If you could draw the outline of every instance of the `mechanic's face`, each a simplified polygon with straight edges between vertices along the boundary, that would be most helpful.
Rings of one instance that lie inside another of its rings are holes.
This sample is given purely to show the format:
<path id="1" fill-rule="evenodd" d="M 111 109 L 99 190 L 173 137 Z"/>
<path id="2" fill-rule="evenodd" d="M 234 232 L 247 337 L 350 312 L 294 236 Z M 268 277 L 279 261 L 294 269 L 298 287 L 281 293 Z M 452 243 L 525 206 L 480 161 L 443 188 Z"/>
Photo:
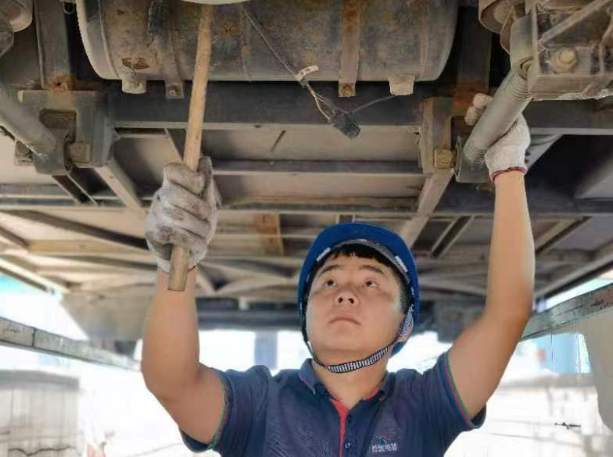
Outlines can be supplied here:
<path id="1" fill-rule="evenodd" d="M 388 345 L 397 333 L 403 317 L 400 301 L 400 287 L 391 269 L 375 260 L 356 257 L 341 256 L 335 259 L 330 257 L 321 268 L 314 279 L 310 291 L 307 309 L 307 332 L 314 351 L 318 358 L 325 363 L 333 364 L 363 358 Z"/>

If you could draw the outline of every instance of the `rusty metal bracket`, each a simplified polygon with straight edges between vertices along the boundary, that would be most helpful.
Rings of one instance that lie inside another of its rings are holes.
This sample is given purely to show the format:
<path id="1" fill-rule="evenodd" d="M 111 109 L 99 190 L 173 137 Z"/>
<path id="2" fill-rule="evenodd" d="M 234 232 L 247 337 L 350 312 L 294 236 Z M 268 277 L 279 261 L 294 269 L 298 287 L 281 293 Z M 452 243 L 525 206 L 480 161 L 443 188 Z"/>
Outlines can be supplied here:
<path id="1" fill-rule="evenodd" d="M 516 21 L 511 30 L 511 44 L 510 51 L 512 67 L 528 79 L 528 89 L 536 100 L 601 98 L 612 95 L 613 66 L 611 62 L 611 48 L 608 44 L 613 33 L 613 0 L 594 0 L 588 3 L 578 1 L 569 3 L 563 9 L 555 8 L 548 2 L 540 0 L 532 3 L 526 16 Z"/>
<path id="2" fill-rule="evenodd" d="M 117 138 L 117 136 L 107 116 L 105 102 L 101 94 L 93 91 L 57 92 L 34 90 L 21 91 L 22 103 L 33 113 L 40 117 L 43 124 L 53 128 L 63 128 L 70 125 L 70 140 L 66 147 L 66 154 L 77 167 L 86 168 L 104 166 L 109 159 L 111 146 Z M 60 174 L 54 172 L 48 174 Z"/>
<path id="3" fill-rule="evenodd" d="M 359 62 L 360 42 L 362 7 L 362 0 L 343 0 L 342 12 L 341 45 L 341 57 L 338 92 L 340 97 L 352 97 L 356 95 L 356 83 L 357 79 Z"/>
<path id="4" fill-rule="evenodd" d="M 150 3 L 148 18 L 148 34 L 154 44 L 159 59 L 166 88 L 166 97 L 169 99 L 184 99 L 184 83 L 179 73 L 173 45 L 170 9 L 168 0 L 154 0 Z"/>
<path id="5" fill-rule="evenodd" d="M 554 40 L 562 41 L 569 38 L 574 41 L 583 36 L 578 29 L 582 28 L 593 29 L 595 25 L 593 20 L 598 19 L 594 16 L 601 14 L 602 10 L 612 4 L 613 0 L 593 0 L 593 1 L 550 28 L 540 36 L 539 44 L 544 47 L 549 45 Z"/>
<path id="6" fill-rule="evenodd" d="M 63 3 L 56 1 L 36 1 L 35 6 L 36 12 L 35 19 L 41 79 L 41 85 L 44 89 L 56 91 L 69 91 L 74 89 L 75 83 L 72 66 L 71 66 L 69 33 Z"/>

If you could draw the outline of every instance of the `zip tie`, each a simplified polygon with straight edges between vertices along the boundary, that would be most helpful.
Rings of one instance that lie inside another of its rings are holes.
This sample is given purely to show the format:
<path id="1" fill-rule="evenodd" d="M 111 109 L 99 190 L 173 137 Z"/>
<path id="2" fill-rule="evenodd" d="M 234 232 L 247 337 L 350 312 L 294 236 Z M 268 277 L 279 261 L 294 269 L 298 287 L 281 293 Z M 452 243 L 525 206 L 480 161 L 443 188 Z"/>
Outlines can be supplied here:
<path id="1" fill-rule="evenodd" d="M 303 68 L 301 71 L 294 75 L 295 79 L 299 82 L 303 82 L 301 81 L 308 75 L 315 72 L 319 71 L 319 67 L 317 65 L 314 65 Z"/>

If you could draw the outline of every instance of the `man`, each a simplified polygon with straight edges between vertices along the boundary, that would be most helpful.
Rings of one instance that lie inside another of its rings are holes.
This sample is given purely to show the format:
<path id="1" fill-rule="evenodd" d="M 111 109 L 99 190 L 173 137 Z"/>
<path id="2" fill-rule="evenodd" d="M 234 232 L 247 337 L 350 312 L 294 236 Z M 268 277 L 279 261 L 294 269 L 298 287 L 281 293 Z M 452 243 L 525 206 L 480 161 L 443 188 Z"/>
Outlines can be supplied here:
<path id="1" fill-rule="evenodd" d="M 312 355 L 299 370 L 286 370 L 273 377 L 265 367 L 255 367 L 245 372 L 222 372 L 198 363 L 199 353 L 196 310 L 194 304 L 195 269 L 189 273 L 187 290 L 182 293 L 166 291 L 171 242 L 191 249 L 190 267 L 196 266 L 205 255 L 216 226 L 216 212 L 211 183 L 205 183 L 203 176 L 177 164 L 167 166 L 163 188 L 156 194 L 146 225 L 147 238 L 160 266 L 158 290 L 145 329 L 142 369 L 146 385 L 178 424 L 188 447 L 194 451 L 216 448 L 223 456 L 366 456 L 381 455 L 442 456 L 459 433 L 483 425 L 486 403 L 495 390 L 531 314 L 534 267 L 534 249 L 524 185 L 524 156 L 530 137 L 523 117 L 488 151 L 485 160 L 497 190 L 486 305 L 482 316 L 462 334 L 448 352 L 440 356 L 435 366 L 422 375 L 408 368 L 391 374 L 386 371 L 388 360 L 404 346 L 419 316 L 419 293 L 416 270 L 408 247 L 397 235 L 380 227 L 363 224 L 341 224 L 327 228 L 317 237 L 304 263 L 299 285 L 298 301 L 304 339 Z M 467 122 L 474 124 L 489 102 L 489 98 L 478 94 L 467 114 Z"/>

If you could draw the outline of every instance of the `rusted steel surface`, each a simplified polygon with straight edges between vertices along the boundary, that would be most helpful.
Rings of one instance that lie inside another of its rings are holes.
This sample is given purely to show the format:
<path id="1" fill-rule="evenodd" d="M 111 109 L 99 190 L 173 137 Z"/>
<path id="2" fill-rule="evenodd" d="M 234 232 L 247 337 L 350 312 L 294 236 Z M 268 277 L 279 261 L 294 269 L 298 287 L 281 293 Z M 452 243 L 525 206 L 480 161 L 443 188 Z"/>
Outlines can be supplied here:
<path id="1" fill-rule="evenodd" d="M 355 95 L 355 84 L 357 80 L 360 55 L 360 37 L 362 10 L 362 0 L 343 0 L 342 17 L 341 42 L 341 55 L 339 81 L 339 97 L 349 97 Z"/>
<path id="2" fill-rule="evenodd" d="M 417 81 L 434 80 L 439 76 L 447 60 L 454 37 L 458 0 L 418 0 L 411 2 L 400 0 L 380 0 L 364 3 L 361 16 L 360 67 L 356 78 L 360 81 L 387 81 L 391 75 L 413 75 Z M 77 9 L 80 29 L 88 56 L 96 72 L 105 79 L 124 79 L 136 76 L 140 80 L 164 80 L 162 62 L 148 34 L 149 0 L 134 0 L 130 2 L 119 0 L 77 0 Z M 316 64 L 320 70 L 309 75 L 310 80 L 339 81 L 341 55 L 342 3 L 319 0 L 296 2 L 271 0 L 264 2 L 254 2 L 248 6 L 271 38 L 300 69 Z M 215 43 L 212 60 L 211 80 L 254 80 L 285 81 L 293 79 L 246 23 L 237 5 L 216 6 L 218 18 L 214 28 Z M 173 0 L 169 5 L 168 23 L 179 74 L 185 80 L 192 79 L 197 31 L 198 5 Z M 362 1 L 347 0 L 357 5 Z"/>
<path id="3" fill-rule="evenodd" d="M 180 99 L 184 98 L 184 86 L 183 81 L 179 73 L 173 47 L 172 36 L 172 30 L 170 20 L 170 4 L 169 0 L 153 0 L 149 8 L 148 27 L 148 34 L 153 41 L 161 68 L 162 75 L 166 85 L 166 96 L 170 99 Z"/>
<path id="4" fill-rule="evenodd" d="M 75 81 L 71 63 L 69 35 L 62 2 L 57 2 L 40 1 L 35 3 L 36 11 L 36 26 L 41 74 L 41 84 L 44 89 L 60 92 L 72 91 L 75 86 Z"/>

